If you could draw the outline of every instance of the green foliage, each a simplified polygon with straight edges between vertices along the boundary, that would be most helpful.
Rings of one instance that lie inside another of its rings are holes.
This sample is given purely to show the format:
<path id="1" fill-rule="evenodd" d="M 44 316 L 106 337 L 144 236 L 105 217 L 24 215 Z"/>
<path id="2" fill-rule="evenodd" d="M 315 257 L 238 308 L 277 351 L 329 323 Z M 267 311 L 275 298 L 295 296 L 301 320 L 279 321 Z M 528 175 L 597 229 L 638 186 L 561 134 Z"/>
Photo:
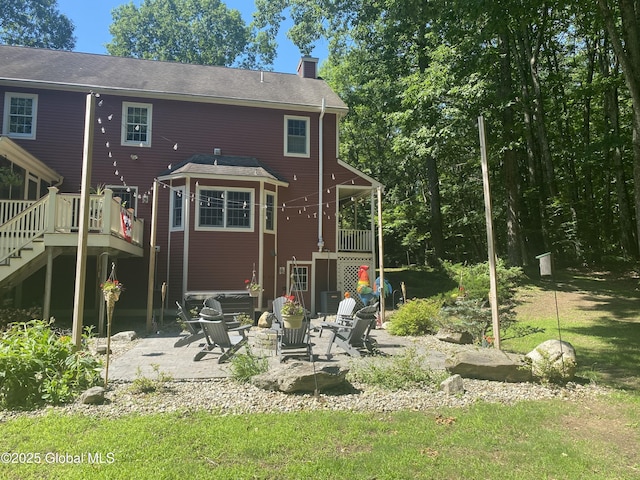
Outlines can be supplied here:
<path id="1" fill-rule="evenodd" d="M 0 44 L 14 45 L 53 49 L 72 50 L 75 45 L 75 38 L 73 37 L 74 25 L 68 17 L 60 13 L 55 0 L 3 0 L 0 4 Z"/>
<path id="2" fill-rule="evenodd" d="M 255 355 L 249 347 L 246 347 L 246 353 L 236 355 L 230 360 L 231 364 L 231 374 L 233 379 L 241 383 L 247 383 L 253 376 L 264 373 L 268 370 L 268 362 L 267 358 Z"/>
<path id="3" fill-rule="evenodd" d="M 247 52 L 248 44 L 251 37 L 249 28 L 245 24 L 239 11 L 235 9 L 228 9 L 224 3 L 218 0 L 144 0 L 139 7 L 131 3 L 121 5 L 113 10 L 113 22 L 110 27 L 110 32 L 113 36 L 112 42 L 106 45 L 110 55 L 207 65 L 218 65 L 231 66 L 239 57 Z"/>
<path id="4" fill-rule="evenodd" d="M 14 409 L 28 409 L 45 404 L 58 404 L 68 402 L 74 399 L 76 395 L 85 389 L 98 383 L 100 379 L 100 362 L 83 350 L 77 351 L 70 337 L 56 334 L 49 323 L 37 320 L 12 324 L 0 337 L 0 407 Z"/>
<path id="5" fill-rule="evenodd" d="M 416 387 L 421 388 L 433 385 L 442 379 L 443 374 L 434 372 L 428 367 L 428 363 L 425 357 L 417 353 L 415 348 L 407 348 L 403 354 L 391 357 L 370 357 L 357 362 L 352 362 L 348 376 L 349 380 L 380 387 L 394 391 Z"/>
<path id="6" fill-rule="evenodd" d="M 480 263 L 472 265 L 454 264 L 444 261 L 443 266 L 451 278 L 460 284 L 460 293 L 469 299 L 476 299 L 485 301 L 489 300 L 490 281 L 489 268 L 488 262 Z M 498 259 L 496 266 L 497 294 L 499 303 L 502 304 L 511 300 L 519 281 L 523 278 L 523 273 L 521 268 L 517 267 L 506 267 L 503 261 Z"/>
<path id="7" fill-rule="evenodd" d="M 414 299 L 402 305 L 392 317 L 387 330 L 394 335 L 409 335 L 413 336 L 434 333 L 443 302 L 441 299 L 433 297 L 428 299 Z"/>
<path id="8" fill-rule="evenodd" d="M 139 366 L 137 370 L 136 377 L 132 383 L 130 391 L 135 394 L 145 394 L 165 390 L 167 382 L 173 381 L 173 377 L 169 374 L 160 371 L 158 364 L 151 364 L 152 368 L 155 374 L 155 378 L 144 377 Z"/>
<path id="9" fill-rule="evenodd" d="M 442 314 L 437 323 L 440 327 L 448 329 L 455 332 L 469 332 L 474 338 L 474 342 L 480 344 L 488 335 L 492 328 L 492 313 L 486 301 L 476 299 L 459 299 L 451 304 L 442 308 Z M 516 321 L 515 315 L 510 307 L 500 308 L 499 314 L 500 330 L 502 332 L 511 327 Z"/>

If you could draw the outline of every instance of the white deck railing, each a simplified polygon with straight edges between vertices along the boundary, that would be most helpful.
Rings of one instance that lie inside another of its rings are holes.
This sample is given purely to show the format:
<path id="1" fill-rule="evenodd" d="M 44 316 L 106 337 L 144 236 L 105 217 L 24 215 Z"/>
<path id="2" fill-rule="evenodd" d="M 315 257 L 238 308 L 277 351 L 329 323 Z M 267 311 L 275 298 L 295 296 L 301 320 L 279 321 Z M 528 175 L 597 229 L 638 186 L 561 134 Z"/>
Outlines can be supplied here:
<path id="1" fill-rule="evenodd" d="M 81 194 L 59 194 L 57 188 L 49 187 L 49 194 L 36 201 L 18 201 L 4 200 L 0 201 L 0 219 L 8 218 L 0 226 L 0 263 L 4 261 L 45 233 L 75 233 L 79 231 Z M 111 190 L 106 190 L 104 195 L 91 195 L 89 202 L 89 218 L 88 233 L 109 234 L 131 241 L 133 245 L 142 246 L 144 228 L 142 220 L 136 219 L 113 198 Z M 130 239 L 125 235 L 123 217 L 128 217 L 130 224 Z M 8 219 L 9 213 L 15 214 Z"/>
<path id="2" fill-rule="evenodd" d="M 373 236 L 371 230 L 363 230 L 341 229 L 338 233 L 338 250 L 345 252 L 373 252 Z"/>
<path id="3" fill-rule="evenodd" d="M 31 243 L 36 238 L 41 236 L 45 233 L 47 225 L 48 203 L 48 198 L 44 197 L 30 206 L 8 221 L 3 223 L 0 227 L 0 262 L 4 262 L 10 257 Z"/>

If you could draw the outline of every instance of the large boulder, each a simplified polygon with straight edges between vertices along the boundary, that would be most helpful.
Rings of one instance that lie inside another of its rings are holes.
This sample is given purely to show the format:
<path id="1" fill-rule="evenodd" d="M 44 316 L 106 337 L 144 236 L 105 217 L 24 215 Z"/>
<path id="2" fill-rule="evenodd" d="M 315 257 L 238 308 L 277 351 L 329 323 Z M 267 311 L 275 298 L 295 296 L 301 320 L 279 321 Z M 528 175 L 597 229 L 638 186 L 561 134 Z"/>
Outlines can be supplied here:
<path id="1" fill-rule="evenodd" d="M 83 404 L 92 404 L 90 405 L 100 404 L 104 403 L 105 399 L 105 388 L 98 386 L 89 388 L 80 395 L 79 402 Z"/>
<path id="2" fill-rule="evenodd" d="M 456 354 L 451 358 L 447 358 L 445 362 L 445 368 L 452 374 L 458 374 L 462 377 L 497 381 L 514 382 L 523 382 L 531 380 L 531 369 L 523 356 L 504 352 L 499 350 L 488 348 L 472 349 L 463 351 Z"/>
<path id="3" fill-rule="evenodd" d="M 309 363 L 303 362 L 291 362 L 293 363 L 283 364 L 262 374 L 252 377 L 251 383 L 256 386 L 263 389 L 273 391 L 281 391 L 286 393 L 305 392 L 313 393 L 316 389 L 319 391 L 326 391 L 344 385 L 346 382 L 345 378 L 349 369 L 338 365 L 324 366 L 320 368 L 316 367 Z"/>
<path id="4" fill-rule="evenodd" d="M 575 348 L 568 342 L 553 339 L 543 342 L 525 356 L 531 361 L 532 372 L 535 377 L 554 382 L 564 382 L 572 380 L 575 374 L 577 365 Z"/>

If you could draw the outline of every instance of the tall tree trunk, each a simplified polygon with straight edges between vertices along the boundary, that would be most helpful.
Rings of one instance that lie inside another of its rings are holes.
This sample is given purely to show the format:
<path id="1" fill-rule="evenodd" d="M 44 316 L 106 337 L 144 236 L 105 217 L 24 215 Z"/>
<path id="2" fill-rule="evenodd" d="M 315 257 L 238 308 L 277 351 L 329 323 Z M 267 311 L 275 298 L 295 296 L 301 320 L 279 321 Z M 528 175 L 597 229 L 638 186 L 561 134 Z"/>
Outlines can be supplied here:
<path id="1" fill-rule="evenodd" d="M 439 181 L 436 160 L 433 156 L 428 155 L 426 161 L 427 182 L 429 191 L 431 215 L 431 232 L 432 242 L 436 256 L 440 259 L 444 259 L 444 250 L 443 231 Z"/>
<path id="2" fill-rule="evenodd" d="M 637 255 L 631 209 L 626 184 L 626 178 L 620 145 L 619 108 L 618 89 L 612 82 L 607 82 L 607 87 L 604 93 L 604 116 L 606 127 L 606 144 L 611 146 L 606 153 L 609 163 L 613 165 L 616 192 L 619 214 L 619 233 L 620 245 L 623 253 L 632 256 Z M 600 68 L 602 76 L 606 78 L 611 76 L 609 55 L 605 43 L 600 59 Z"/>
<path id="3" fill-rule="evenodd" d="M 620 62 L 624 75 L 625 81 L 631 97 L 633 112 L 633 146 L 634 162 L 633 166 L 634 186 L 634 199 L 636 215 L 636 241 L 640 243 L 640 26 L 639 22 L 640 10 L 637 0 L 618 0 L 622 22 L 620 31 L 618 29 L 613 14 L 610 0 L 597 0 L 614 50 Z"/>
<path id="4" fill-rule="evenodd" d="M 511 58 L 508 34 L 504 31 L 501 35 L 500 47 L 501 51 L 500 60 L 500 97 L 505 104 L 502 114 L 503 159 L 504 177 L 506 194 L 507 220 L 507 251 L 509 263 L 515 266 L 523 266 L 522 246 L 525 244 L 522 240 L 520 225 L 520 202 L 518 160 L 518 156 L 514 147 L 516 138 L 513 130 L 514 116 L 512 102 L 506 100 L 515 98 L 513 90 L 511 71 Z"/>

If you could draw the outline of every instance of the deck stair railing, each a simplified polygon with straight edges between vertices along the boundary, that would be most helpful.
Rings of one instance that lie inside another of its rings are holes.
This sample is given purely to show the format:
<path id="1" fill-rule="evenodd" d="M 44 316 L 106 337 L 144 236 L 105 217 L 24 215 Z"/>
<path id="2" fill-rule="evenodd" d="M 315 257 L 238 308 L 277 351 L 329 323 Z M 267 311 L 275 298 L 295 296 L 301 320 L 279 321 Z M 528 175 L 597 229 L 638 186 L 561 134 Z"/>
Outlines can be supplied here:
<path id="1" fill-rule="evenodd" d="M 35 239 L 41 236 L 45 233 L 47 226 L 47 215 L 49 207 L 49 196 L 47 195 L 29 206 L 25 209 L 9 220 L 0 225 L 0 263 L 6 263 L 9 258 L 18 254 L 23 249 L 30 245 Z"/>

